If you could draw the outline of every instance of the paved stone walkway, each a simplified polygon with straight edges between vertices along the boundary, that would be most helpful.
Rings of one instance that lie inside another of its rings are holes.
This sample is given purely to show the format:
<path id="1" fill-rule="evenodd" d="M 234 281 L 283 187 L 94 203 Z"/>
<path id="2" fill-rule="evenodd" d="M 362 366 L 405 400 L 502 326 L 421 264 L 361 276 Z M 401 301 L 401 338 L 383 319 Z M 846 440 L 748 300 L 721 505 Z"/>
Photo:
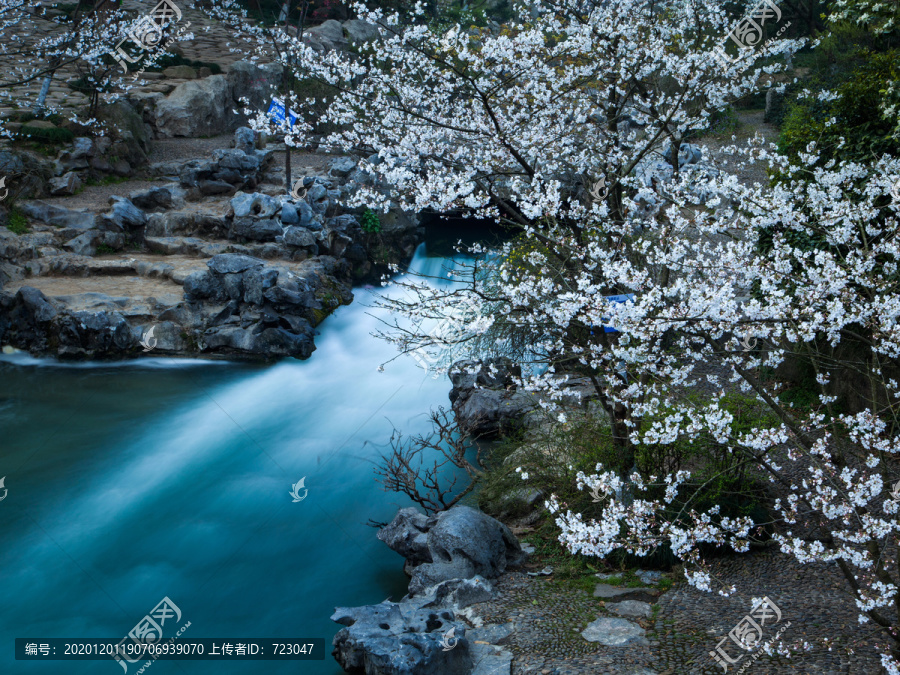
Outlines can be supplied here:
<path id="1" fill-rule="evenodd" d="M 512 674 L 577 675 L 619 674 L 624 675 L 701 675 L 724 672 L 708 654 L 750 610 L 752 598 L 769 597 L 783 613 L 780 623 L 765 626 L 764 641 L 789 622 L 781 637 L 788 644 L 811 643 L 812 649 L 789 658 L 762 655 L 755 662 L 747 655 L 728 671 L 735 672 L 748 663 L 744 672 L 759 675 L 779 675 L 785 673 L 814 673 L 823 675 L 876 673 L 882 672 L 870 628 L 857 624 L 855 608 L 835 567 L 820 565 L 800 566 L 778 552 L 770 551 L 739 556 L 727 556 L 713 562 L 713 569 L 724 581 L 738 585 L 739 593 L 727 598 L 696 590 L 677 577 L 672 588 L 658 597 L 658 613 L 651 619 L 630 619 L 646 629 L 647 646 L 632 644 L 613 648 L 588 642 L 580 635 L 589 622 L 603 616 L 615 617 L 612 601 L 603 601 L 584 590 L 548 577 L 532 578 L 521 572 L 508 573 L 496 582 L 497 599 L 472 606 L 472 613 L 488 624 L 514 623 L 514 630 L 504 644 L 514 655 Z M 833 640 L 836 647 L 830 652 L 820 644 L 821 637 Z M 726 648 L 732 658 L 739 656 L 734 644 Z"/>
<path id="2" fill-rule="evenodd" d="M 181 40 L 173 44 L 187 59 L 219 64 L 225 73 L 232 63 L 247 58 L 245 54 L 260 54 L 260 50 L 238 39 L 228 27 L 210 18 L 202 12 L 187 6 L 187 3 L 178 4 L 183 16 L 179 22 L 172 27 L 176 30 L 190 22 L 188 30 L 195 35 L 192 40 Z M 69 88 L 66 83 L 79 77 L 75 65 L 68 65 L 57 71 L 51 83 L 46 104 L 67 117 L 73 112 L 82 108 L 89 102 L 86 96 Z M 36 100 L 42 83 L 39 79 L 13 89 L 13 103 L 0 102 L 0 119 L 8 118 L 16 109 L 30 109 Z M 36 39 L 49 33 L 62 31 L 63 27 L 48 18 L 33 16 L 17 26 L 17 33 Z M 145 88 L 135 87 L 132 91 L 162 91 L 167 94 L 178 84 L 187 80 L 180 78 L 165 78 L 163 82 L 158 81 L 163 75 L 150 73 L 148 77 L 155 78 Z M 147 13 L 156 5 L 157 1 L 123 0 L 121 5 L 136 18 Z M 19 64 L 6 62 L 0 56 L 0 68 L 10 69 Z M 102 100 L 110 100 L 120 93 L 115 91 L 102 96 Z M 137 72 L 141 66 L 137 63 L 129 66 L 129 72 Z"/>

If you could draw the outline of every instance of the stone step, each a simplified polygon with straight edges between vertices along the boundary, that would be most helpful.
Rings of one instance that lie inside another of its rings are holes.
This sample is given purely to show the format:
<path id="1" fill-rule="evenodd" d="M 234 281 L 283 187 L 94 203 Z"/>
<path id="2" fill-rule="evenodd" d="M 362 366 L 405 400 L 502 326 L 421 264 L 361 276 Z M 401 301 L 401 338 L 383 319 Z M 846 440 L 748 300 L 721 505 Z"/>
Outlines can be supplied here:
<path id="1" fill-rule="evenodd" d="M 207 258 L 225 252 L 230 244 L 202 239 L 195 237 L 161 236 L 159 237 L 145 237 L 145 243 L 149 251 L 163 255 L 191 255 Z"/>
<path id="2" fill-rule="evenodd" d="M 596 586 L 592 596 L 613 602 L 627 600 L 636 600 L 646 602 L 652 602 L 660 595 L 660 590 L 650 587 L 643 587 L 623 588 L 601 583 Z"/>

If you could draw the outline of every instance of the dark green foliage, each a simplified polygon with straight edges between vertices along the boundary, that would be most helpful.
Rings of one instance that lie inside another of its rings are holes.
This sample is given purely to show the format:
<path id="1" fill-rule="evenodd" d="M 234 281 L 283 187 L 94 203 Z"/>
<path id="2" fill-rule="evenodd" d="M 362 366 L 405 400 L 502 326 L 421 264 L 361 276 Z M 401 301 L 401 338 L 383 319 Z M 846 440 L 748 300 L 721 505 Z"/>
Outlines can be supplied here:
<path id="1" fill-rule="evenodd" d="M 66 118 L 58 114 L 42 115 L 38 115 L 30 111 L 19 111 L 13 115 L 12 119 L 17 122 L 27 123 L 28 122 L 39 119 L 48 121 L 56 125 L 62 124 Z"/>
<path id="2" fill-rule="evenodd" d="M 364 232 L 372 234 L 376 234 L 380 233 L 382 227 L 378 215 L 370 209 L 366 209 L 361 218 L 361 227 Z"/>
<path id="3" fill-rule="evenodd" d="M 17 208 L 13 207 L 8 214 L 6 226 L 8 230 L 18 235 L 25 234 L 28 230 L 28 221 L 26 216 Z"/>
<path id="4" fill-rule="evenodd" d="M 838 98 L 832 101 L 797 100 L 789 104 L 779 139 L 779 150 L 793 158 L 805 151 L 809 143 L 815 141 L 820 155 L 819 166 L 831 160 L 870 161 L 884 154 L 900 155 L 900 139 L 893 137 L 896 120 L 885 118 L 882 113 L 885 93 L 889 82 L 900 79 L 900 49 L 882 54 L 868 53 L 866 61 L 853 70 L 849 77 L 838 84 L 836 90 Z M 810 89 L 819 89 L 815 81 L 805 85 Z M 836 124 L 826 125 L 830 118 L 835 118 Z M 841 148 L 842 137 L 845 142 Z"/>
<path id="5" fill-rule="evenodd" d="M 62 144 L 70 142 L 74 139 L 74 133 L 67 129 L 57 128 L 39 128 L 30 126 L 26 124 L 17 132 L 17 137 L 31 140 L 46 144 Z"/>
<path id="6" fill-rule="evenodd" d="M 689 439 L 683 436 L 669 444 L 645 444 L 638 446 L 635 457 L 641 475 L 663 475 L 685 469 L 691 470 L 692 477 L 679 492 L 670 509 L 670 516 L 674 517 L 682 510 L 703 512 L 717 505 L 721 508 L 714 518 L 748 516 L 760 525 L 769 521 L 768 512 L 764 505 L 766 494 L 763 484 L 748 472 L 746 457 L 735 450 L 732 443 L 720 443 L 708 433 L 703 433 L 697 438 Z M 772 428 L 778 425 L 778 419 L 761 403 L 750 397 L 737 394 L 728 394 L 718 399 L 718 406 L 732 415 L 730 438 L 735 438 L 755 428 Z M 642 424 L 648 429 L 653 420 L 645 419 Z M 662 498 L 664 490 L 658 487 L 656 497 Z M 665 418 L 667 414 L 664 410 L 660 415 Z"/>
<path id="7" fill-rule="evenodd" d="M 116 250 L 107 244 L 102 243 L 97 246 L 96 251 L 96 255 L 108 255 L 116 253 Z"/>

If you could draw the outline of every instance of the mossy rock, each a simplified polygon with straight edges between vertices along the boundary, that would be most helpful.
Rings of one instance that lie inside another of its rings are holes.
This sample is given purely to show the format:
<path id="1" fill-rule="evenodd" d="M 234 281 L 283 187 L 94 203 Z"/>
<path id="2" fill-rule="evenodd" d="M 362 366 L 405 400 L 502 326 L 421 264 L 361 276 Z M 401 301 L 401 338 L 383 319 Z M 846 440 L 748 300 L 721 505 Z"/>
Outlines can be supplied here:
<path id="1" fill-rule="evenodd" d="M 121 101 L 100 107 L 97 113 L 97 118 L 108 128 L 111 138 L 115 141 L 112 153 L 125 160 L 132 166 L 141 166 L 147 164 L 151 138 L 140 115 L 127 103 Z"/>

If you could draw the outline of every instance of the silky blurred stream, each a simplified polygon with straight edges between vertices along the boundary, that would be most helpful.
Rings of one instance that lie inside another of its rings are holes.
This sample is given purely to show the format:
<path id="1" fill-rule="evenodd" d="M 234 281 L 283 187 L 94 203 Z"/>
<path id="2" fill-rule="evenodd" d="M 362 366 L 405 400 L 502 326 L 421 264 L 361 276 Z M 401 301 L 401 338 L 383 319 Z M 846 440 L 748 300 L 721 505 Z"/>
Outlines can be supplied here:
<path id="1" fill-rule="evenodd" d="M 388 521 L 407 498 L 382 491 L 373 474 L 374 463 L 386 449 L 394 426 L 407 435 L 428 431 L 429 408 L 449 405 L 447 376 L 434 379 L 409 357 L 397 358 L 380 373 L 377 366 L 397 355 L 394 347 L 370 335 L 380 325 L 370 290 L 359 288 L 351 305 L 340 308 L 320 326 L 316 350 L 308 361 L 286 360 L 270 366 L 151 357 L 119 363 L 65 364 L 14 353 L 0 359 L 0 477 L 6 476 L 7 498 L 0 502 L 0 672 L 66 675 L 123 673 L 116 661 L 14 661 L 14 637 L 103 637 L 117 643 L 166 596 L 183 612 L 179 625 L 166 624 L 164 638 L 172 637 L 181 624 L 192 622 L 182 637 L 325 638 L 325 661 L 158 661 L 144 672 L 207 674 L 282 673 L 341 674 L 331 654 L 331 639 L 340 627 L 328 619 L 335 608 L 401 599 L 407 587 L 401 557 L 378 541 L 367 520 Z M 452 260 L 427 257 L 421 245 L 409 269 L 438 276 Z M 305 476 L 306 498 L 294 504 L 290 487 Z M 398 290 L 393 286 L 376 290 L 387 295 Z M 144 661 L 128 666 L 131 675 Z"/>

